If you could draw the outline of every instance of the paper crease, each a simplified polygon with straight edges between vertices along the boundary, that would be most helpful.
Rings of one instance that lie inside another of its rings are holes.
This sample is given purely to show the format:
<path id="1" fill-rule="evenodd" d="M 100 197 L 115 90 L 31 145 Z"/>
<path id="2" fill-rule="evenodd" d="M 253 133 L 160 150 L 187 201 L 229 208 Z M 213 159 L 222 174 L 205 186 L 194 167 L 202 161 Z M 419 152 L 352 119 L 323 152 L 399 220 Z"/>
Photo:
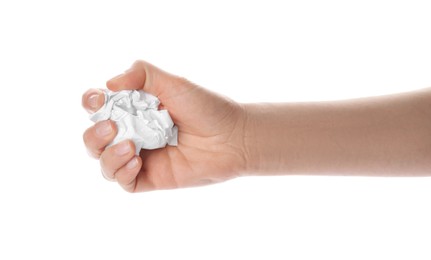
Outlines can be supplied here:
<path id="1" fill-rule="evenodd" d="M 118 132 L 115 138 L 108 146 L 116 144 L 124 140 L 131 140 L 134 142 L 136 149 L 135 153 L 138 155 L 141 149 L 156 149 L 164 147 L 167 145 L 177 146 L 178 130 L 174 124 L 167 110 L 157 110 L 160 103 L 158 98 L 141 90 L 126 90 L 115 92 L 108 90 L 104 90 L 105 102 L 103 106 L 96 112 L 89 117 L 93 122 L 97 122 L 110 119 L 116 123 Z"/>

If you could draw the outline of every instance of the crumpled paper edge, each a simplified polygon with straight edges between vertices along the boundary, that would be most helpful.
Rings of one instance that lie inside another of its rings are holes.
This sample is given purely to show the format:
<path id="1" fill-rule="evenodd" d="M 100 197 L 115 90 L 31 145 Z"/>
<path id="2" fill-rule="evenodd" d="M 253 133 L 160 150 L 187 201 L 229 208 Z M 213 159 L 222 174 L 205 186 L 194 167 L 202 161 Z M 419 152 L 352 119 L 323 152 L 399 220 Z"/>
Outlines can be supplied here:
<path id="1" fill-rule="evenodd" d="M 145 149 L 150 150 L 162 148 L 167 145 L 174 146 L 178 146 L 178 129 L 174 124 L 167 110 L 158 110 L 159 102 L 158 98 L 148 93 L 141 90 L 123 90 L 118 92 L 114 92 L 109 90 L 103 90 L 105 101 L 103 106 L 97 111 L 90 116 L 90 120 L 97 122 L 110 119 L 116 123 L 118 131 L 117 135 L 108 147 L 118 143 L 124 140 L 130 139 L 134 142 L 136 149 L 135 154 L 138 155 L 141 149 Z M 124 100 L 124 98 L 128 99 L 125 109 L 117 104 L 120 100 Z M 129 109 L 128 105 L 132 106 Z"/>

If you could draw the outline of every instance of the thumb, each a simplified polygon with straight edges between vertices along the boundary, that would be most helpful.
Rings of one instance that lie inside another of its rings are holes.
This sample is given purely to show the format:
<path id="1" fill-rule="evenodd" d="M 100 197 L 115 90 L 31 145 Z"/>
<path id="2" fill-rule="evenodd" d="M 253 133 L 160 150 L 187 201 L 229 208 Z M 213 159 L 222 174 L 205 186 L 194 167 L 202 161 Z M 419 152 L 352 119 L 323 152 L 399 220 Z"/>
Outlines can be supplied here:
<path id="1" fill-rule="evenodd" d="M 139 60 L 133 64 L 131 68 L 106 82 L 107 88 L 113 91 L 128 90 L 143 90 L 155 96 L 159 97 L 160 100 L 167 99 L 189 89 L 187 88 L 192 88 L 192 84 L 187 84 L 184 79 L 166 72 L 145 61 Z"/>

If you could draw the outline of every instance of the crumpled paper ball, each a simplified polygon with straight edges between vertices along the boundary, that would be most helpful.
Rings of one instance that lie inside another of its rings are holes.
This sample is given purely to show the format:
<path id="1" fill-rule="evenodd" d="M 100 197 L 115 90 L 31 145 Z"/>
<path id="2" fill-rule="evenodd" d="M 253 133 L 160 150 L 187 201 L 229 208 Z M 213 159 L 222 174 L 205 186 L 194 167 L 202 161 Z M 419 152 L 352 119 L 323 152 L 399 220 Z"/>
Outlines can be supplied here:
<path id="1" fill-rule="evenodd" d="M 99 110 L 89 117 L 94 122 L 110 119 L 116 123 L 118 132 L 115 138 L 108 146 L 116 144 L 126 139 L 134 141 L 136 149 L 137 156 L 142 148 L 148 150 L 161 148 L 167 145 L 176 146 L 178 137 L 178 129 L 174 124 L 167 110 L 158 110 L 159 102 L 158 98 L 141 90 L 126 90 L 115 92 L 108 90 L 104 90 L 105 98 L 105 103 Z"/>

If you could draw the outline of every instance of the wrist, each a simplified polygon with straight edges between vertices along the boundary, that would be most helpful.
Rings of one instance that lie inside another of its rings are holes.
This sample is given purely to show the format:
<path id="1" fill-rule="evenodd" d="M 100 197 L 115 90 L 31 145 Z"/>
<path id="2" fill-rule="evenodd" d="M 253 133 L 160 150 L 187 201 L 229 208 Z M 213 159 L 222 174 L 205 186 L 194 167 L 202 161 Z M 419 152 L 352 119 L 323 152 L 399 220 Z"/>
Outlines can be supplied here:
<path id="1" fill-rule="evenodd" d="M 277 174 L 291 172 L 291 158 L 295 157 L 295 142 L 292 141 L 295 134 L 290 130 L 292 125 L 292 116 L 289 110 L 295 107 L 290 104 L 274 103 L 252 103 L 243 105 L 245 117 L 245 124 L 243 137 L 245 165 L 243 175 L 260 175 Z"/>
<path id="2" fill-rule="evenodd" d="M 266 142 L 265 137 L 261 132 L 264 131 L 265 125 L 268 122 L 263 122 L 261 117 L 259 120 L 259 114 L 264 113 L 264 104 L 242 104 L 243 114 L 244 127 L 243 134 L 243 147 L 244 161 L 242 169 L 241 176 L 250 175 L 254 175 L 264 171 L 264 164 L 268 162 L 268 160 L 264 158 L 265 154 L 264 150 L 265 142 Z"/>

